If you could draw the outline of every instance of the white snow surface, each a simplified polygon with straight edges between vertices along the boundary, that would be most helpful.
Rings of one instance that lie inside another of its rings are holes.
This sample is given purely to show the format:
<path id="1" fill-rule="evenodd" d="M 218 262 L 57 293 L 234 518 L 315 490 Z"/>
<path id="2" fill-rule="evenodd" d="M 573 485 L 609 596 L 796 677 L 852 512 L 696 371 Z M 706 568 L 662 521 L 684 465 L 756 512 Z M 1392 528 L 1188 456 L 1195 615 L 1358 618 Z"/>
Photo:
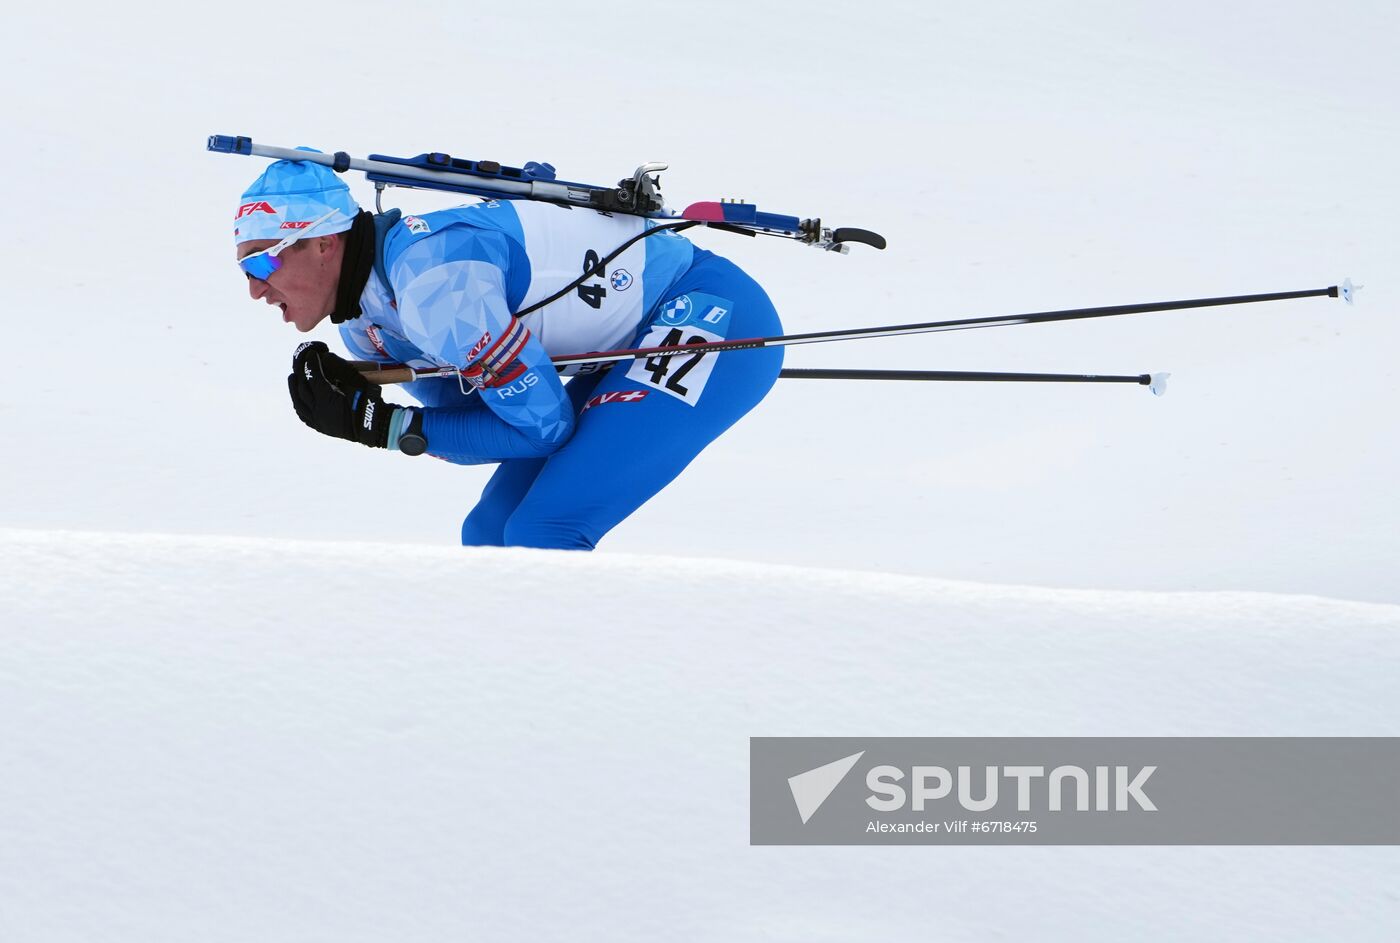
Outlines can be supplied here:
<path id="1" fill-rule="evenodd" d="M 474 551 L 386 544 L 1 530 L 0 741 L 0 937 L 7 941 L 124 941 L 753 940 L 1390 939 L 1400 909 L 1394 879 L 1400 853 L 1394 848 L 749 847 L 748 738 L 755 735 L 1380 735 L 1394 733 L 1400 607 L 1268 594 L 1062 591 L 709 560 L 531 551 Z"/>

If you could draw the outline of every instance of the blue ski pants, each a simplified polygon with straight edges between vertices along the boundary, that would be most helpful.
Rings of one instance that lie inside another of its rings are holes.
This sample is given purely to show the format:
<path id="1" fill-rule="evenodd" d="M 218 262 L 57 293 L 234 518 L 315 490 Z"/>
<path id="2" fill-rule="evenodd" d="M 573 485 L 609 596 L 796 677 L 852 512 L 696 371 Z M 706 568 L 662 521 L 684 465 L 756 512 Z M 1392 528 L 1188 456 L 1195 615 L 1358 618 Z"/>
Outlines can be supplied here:
<path id="1" fill-rule="evenodd" d="M 777 380 L 784 356 L 781 347 L 698 354 L 682 354 L 617 364 L 604 372 L 577 376 L 565 385 L 577 417 L 575 433 L 562 448 L 545 458 L 502 461 L 462 526 L 462 544 L 589 550 L 609 531 L 674 479 L 703 449 L 761 401 Z M 728 260 L 697 248 L 693 265 L 677 282 L 648 324 L 639 331 L 633 347 L 777 335 L 782 328 L 771 301 L 759 284 Z"/>

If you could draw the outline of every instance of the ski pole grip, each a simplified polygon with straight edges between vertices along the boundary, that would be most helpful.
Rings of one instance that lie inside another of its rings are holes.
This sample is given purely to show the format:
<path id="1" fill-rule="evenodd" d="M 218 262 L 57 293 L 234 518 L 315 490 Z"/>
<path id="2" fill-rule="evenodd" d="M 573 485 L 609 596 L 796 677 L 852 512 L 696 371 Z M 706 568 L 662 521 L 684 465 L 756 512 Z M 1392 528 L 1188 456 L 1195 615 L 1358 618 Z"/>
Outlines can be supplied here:
<path id="1" fill-rule="evenodd" d="M 885 238 L 874 232 L 857 228 L 837 228 L 832 231 L 832 239 L 837 243 L 855 242 L 868 245 L 881 250 L 885 249 L 887 245 Z"/>
<path id="2" fill-rule="evenodd" d="M 371 361 L 350 361 L 351 365 L 363 375 L 366 380 L 378 384 L 396 384 L 412 382 L 416 377 L 412 368 L 403 366 L 397 366 L 385 368 L 384 364 Z"/>

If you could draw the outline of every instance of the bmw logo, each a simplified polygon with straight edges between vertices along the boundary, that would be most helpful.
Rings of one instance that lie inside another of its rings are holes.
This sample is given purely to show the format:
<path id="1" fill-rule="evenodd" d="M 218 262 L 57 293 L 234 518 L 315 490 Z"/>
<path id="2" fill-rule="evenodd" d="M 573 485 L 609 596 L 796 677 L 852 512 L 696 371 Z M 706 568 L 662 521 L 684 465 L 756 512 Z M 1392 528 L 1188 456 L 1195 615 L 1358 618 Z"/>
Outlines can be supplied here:
<path id="1" fill-rule="evenodd" d="M 625 269 L 618 269 L 611 273 L 610 279 L 613 289 L 619 291 L 623 291 L 631 287 L 633 280 L 633 276 Z"/>
<path id="2" fill-rule="evenodd" d="M 683 323 L 691 312 L 691 302 L 688 296 L 681 296 L 669 302 L 663 307 L 660 317 L 663 322 L 674 325 Z"/>

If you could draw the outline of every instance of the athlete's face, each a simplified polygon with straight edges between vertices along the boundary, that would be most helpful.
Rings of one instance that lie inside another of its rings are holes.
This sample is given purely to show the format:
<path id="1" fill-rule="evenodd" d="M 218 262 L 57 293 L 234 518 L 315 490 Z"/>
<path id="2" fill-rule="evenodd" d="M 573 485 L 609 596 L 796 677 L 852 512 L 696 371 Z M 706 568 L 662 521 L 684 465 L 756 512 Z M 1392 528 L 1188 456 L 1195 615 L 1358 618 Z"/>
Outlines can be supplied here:
<path id="1" fill-rule="evenodd" d="M 336 235 L 309 238 L 295 243 L 277 255 L 283 264 L 265 280 L 248 277 L 249 294 L 255 300 L 262 300 L 281 309 L 284 321 L 294 324 L 300 332 L 309 332 L 333 311 L 344 249 L 343 239 Z M 246 241 L 237 246 L 237 258 L 241 259 L 275 245 L 277 240 Z"/>

